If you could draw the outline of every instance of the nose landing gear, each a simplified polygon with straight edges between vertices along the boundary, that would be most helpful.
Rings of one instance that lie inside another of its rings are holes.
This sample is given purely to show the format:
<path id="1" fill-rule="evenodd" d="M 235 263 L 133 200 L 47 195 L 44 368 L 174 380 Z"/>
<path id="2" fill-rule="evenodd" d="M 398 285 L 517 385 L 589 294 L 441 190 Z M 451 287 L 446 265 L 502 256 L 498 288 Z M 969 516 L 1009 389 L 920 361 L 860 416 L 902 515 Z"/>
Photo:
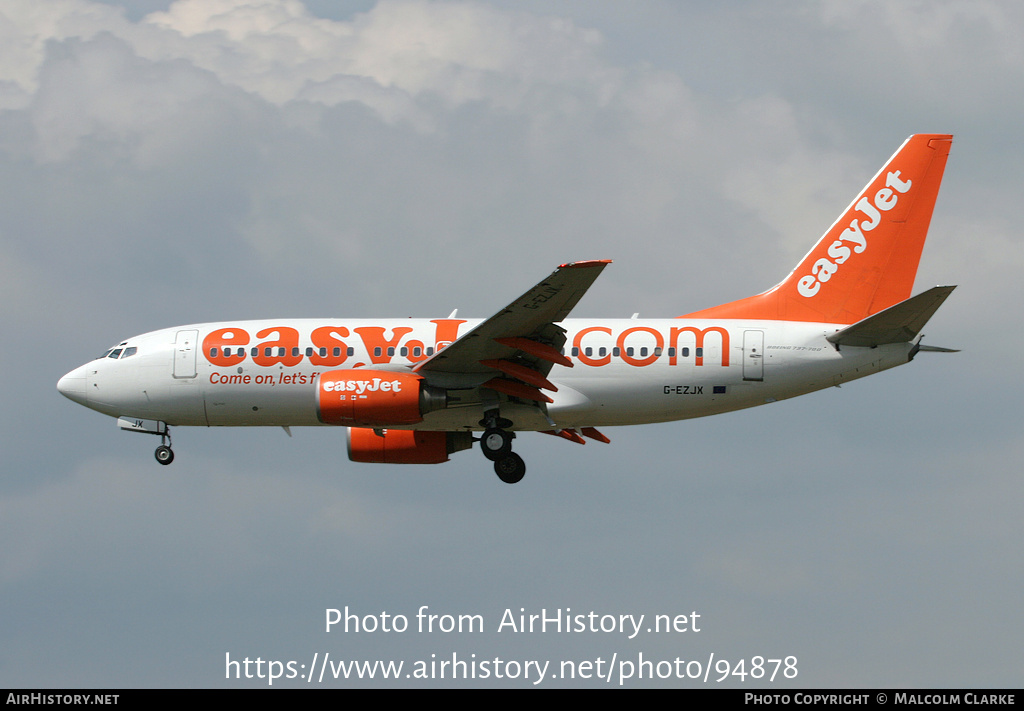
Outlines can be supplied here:
<path id="1" fill-rule="evenodd" d="M 118 425 L 121 430 L 156 435 L 161 438 L 161 444 L 155 449 L 154 456 L 157 462 L 162 465 L 169 465 L 174 459 L 174 454 L 171 448 L 171 439 L 169 427 L 166 422 L 132 417 L 118 417 Z"/>
<path id="2" fill-rule="evenodd" d="M 172 463 L 174 459 L 174 454 L 171 448 L 171 440 L 169 430 L 160 434 L 161 438 L 161 445 L 156 448 L 154 455 L 157 462 L 162 465 L 168 465 Z"/>

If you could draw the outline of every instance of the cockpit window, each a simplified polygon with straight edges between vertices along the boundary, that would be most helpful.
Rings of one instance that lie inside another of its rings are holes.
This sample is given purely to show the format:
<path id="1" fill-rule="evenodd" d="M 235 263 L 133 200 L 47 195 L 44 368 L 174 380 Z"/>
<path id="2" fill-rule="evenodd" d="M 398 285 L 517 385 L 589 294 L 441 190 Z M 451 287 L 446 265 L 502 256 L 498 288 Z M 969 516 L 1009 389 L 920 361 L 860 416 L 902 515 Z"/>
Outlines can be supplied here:
<path id="1" fill-rule="evenodd" d="M 125 359 L 134 355 L 137 353 L 137 347 L 127 347 L 121 355 L 121 359 Z"/>
<path id="2" fill-rule="evenodd" d="M 124 353 L 123 357 L 128 357 L 136 352 L 137 348 L 124 349 L 127 343 L 126 341 L 121 343 L 117 346 L 107 350 L 101 355 L 97 357 L 97 359 L 110 358 L 116 359 Z"/>

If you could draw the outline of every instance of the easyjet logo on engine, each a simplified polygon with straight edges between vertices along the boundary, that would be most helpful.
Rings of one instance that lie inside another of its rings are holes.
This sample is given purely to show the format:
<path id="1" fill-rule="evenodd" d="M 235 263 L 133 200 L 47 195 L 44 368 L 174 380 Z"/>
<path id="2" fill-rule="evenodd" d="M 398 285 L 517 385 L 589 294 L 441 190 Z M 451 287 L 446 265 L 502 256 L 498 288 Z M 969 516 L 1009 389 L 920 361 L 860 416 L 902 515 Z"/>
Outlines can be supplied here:
<path id="1" fill-rule="evenodd" d="M 855 210 L 863 214 L 867 219 L 856 218 L 851 220 L 850 224 L 827 249 L 828 258 L 819 258 L 811 268 L 811 274 L 804 275 L 798 280 L 797 290 L 800 295 L 807 298 L 814 297 L 819 291 L 823 283 L 827 282 L 838 272 L 840 267 L 854 254 L 862 254 L 868 247 L 866 234 L 875 229 L 881 222 L 882 212 L 888 212 L 897 205 L 900 195 L 907 193 L 913 182 L 900 180 L 900 171 L 893 171 L 886 174 L 885 186 L 875 193 L 873 200 L 869 200 L 867 196 L 862 197 L 854 206 Z"/>
<path id="2" fill-rule="evenodd" d="M 401 391 L 402 384 L 398 379 L 388 380 L 383 380 L 380 378 L 375 378 L 371 381 L 367 380 L 362 380 L 326 381 L 322 383 L 322 389 L 326 392 L 354 392 L 357 394 L 362 394 L 366 392 L 392 392 L 397 393 Z"/>
<path id="3" fill-rule="evenodd" d="M 413 424 L 422 421 L 424 412 L 446 402 L 446 398 L 442 396 L 433 400 L 434 407 L 429 407 L 424 396 L 424 385 L 422 377 L 411 373 L 395 373 L 357 369 L 329 371 L 320 375 L 316 403 L 318 420 L 326 424 L 357 426 L 370 426 L 404 424 Z"/>

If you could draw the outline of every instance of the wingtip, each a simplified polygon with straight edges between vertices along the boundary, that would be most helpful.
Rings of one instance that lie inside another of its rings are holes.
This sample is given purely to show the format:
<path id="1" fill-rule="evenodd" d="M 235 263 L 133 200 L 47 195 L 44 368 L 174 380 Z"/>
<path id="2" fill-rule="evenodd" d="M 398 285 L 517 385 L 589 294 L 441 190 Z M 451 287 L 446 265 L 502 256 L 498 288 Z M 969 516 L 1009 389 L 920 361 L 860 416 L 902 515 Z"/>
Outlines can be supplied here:
<path id="1" fill-rule="evenodd" d="M 603 266 L 612 263 L 612 260 L 609 259 L 605 260 L 588 260 L 572 262 L 559 265 L 559 269 L 568 268 L 581 268 Z"/>

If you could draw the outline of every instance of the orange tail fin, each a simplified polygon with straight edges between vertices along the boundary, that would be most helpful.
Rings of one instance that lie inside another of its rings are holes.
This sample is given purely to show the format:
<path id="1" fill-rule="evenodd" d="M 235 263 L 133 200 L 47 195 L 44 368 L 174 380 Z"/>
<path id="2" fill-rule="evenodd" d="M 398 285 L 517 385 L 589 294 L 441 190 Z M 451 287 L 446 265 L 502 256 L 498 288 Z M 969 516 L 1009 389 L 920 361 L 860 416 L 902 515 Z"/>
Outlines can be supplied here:
<path id="1" fill-rule="evenodd" d="M 952 141 L 952 135 L 919 134 L 909 137 L 785 280 L 763 294 L 688 314 L 684 318 L 733 318 L 801 321 L 852 324 L 909 298 Z"/>

